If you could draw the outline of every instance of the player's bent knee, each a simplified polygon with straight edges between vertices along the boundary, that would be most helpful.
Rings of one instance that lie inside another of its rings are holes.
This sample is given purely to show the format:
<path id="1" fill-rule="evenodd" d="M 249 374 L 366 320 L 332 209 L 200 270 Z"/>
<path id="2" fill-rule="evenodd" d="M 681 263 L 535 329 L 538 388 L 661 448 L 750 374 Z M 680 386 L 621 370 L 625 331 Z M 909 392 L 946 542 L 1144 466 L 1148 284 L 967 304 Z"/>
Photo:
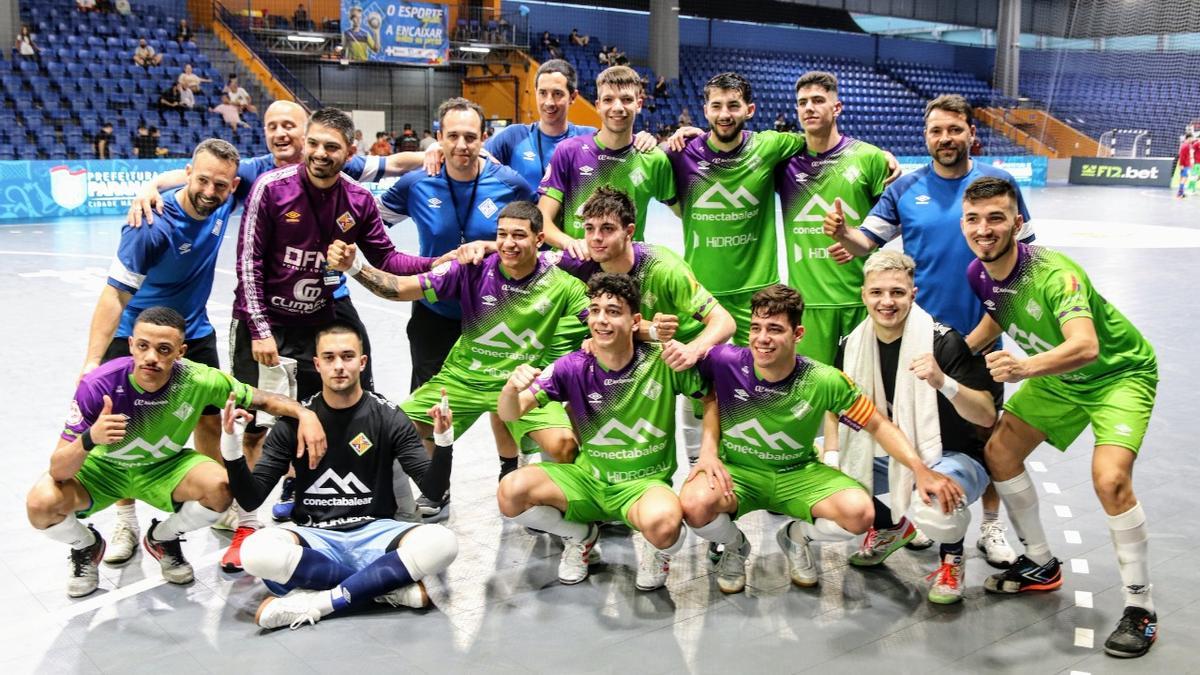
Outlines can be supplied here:
<path id="1" fill-rule="evenodd" d="M 439 573 L 447 568 L 457 556 L 458 546 L 456 537 L 452 531 L 440 525 L 421 525 L 407 532 L 399 543 L 397 553 L 414 581 Z"/>
<path id="2" fill-rule="evenodd" d="M 940 505 L 936 501 L 930 505 L 926 505 L 921 499 L 916 498 L 911 512 L 916 526 L 929 537 L 938 543 L 954 543 L 963 539 L 969 527 L 971 517 L 969 511 L 964 508 L 958 508 L 947 514 L 942 512 Z"/>
<path id="3" fill-rule="evenodd" d="M 718 505 L 721 495 L 718 491 L 709 489 L 705 484 L 698 488 L 693 488 L 689 486 L 704 479 L 698 478 L 682 491 L 679 498 L 683 517 L 691 527 L 701 527 L 711 522 L 719 512 Z"/>
<path id="4" fill-rule="evenodd" d="M 241 549 L 241 562 L 246 574 L 279 583 L 285 583 L 289 581 L 300 562 L 304 550 L 297 543 L 294 534 L 282 528 L 272 527 L 258 530 L 244 540 Z"/>

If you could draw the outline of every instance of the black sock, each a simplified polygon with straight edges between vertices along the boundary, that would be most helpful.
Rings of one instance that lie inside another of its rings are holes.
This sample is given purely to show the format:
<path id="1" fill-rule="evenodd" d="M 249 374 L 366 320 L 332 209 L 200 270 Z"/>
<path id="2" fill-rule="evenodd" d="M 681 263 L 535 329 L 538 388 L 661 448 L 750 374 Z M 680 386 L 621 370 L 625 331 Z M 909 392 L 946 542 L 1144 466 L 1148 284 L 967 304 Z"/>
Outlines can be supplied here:
<path id="1" fill-rule="evenodd" d="M 500 469 L 499 478 L 502 480 L 505 476 L 518 468 L 518 458 L 516 457 L 510 458 L 500 457 Z"/>
<path id="2" fill-rule="evenodd" d="M 954 543 L 944 543 L 940 545 L 940 556 L 944 557 L 947 555 L 962 556 L 964 552 L 964 540 L 962 539 Z"/>
<path id="3" fill-rule="evenodd" d="M 877 530 L 888 529 L 896 526 L 892 519 L 890 508 L 876 497 L 873 497 L 873 501 L 875 510 L 874 520 L 872 526 Z"/>

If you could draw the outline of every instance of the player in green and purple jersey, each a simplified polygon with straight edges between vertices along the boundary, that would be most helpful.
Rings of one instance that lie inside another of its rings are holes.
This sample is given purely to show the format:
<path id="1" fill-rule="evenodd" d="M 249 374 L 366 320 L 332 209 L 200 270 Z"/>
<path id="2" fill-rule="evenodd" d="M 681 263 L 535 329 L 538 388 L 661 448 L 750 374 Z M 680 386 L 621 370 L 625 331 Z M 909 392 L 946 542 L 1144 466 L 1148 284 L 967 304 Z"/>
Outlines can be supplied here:
<path id="1" fill-rule="evenodd" d="M 1064 452 L 1089 424 L 1096 438 L 1092 463 L 1093 485 L 1105 512 L 1119 565 L 1126 605 L 1121 623 L 1104 644 L 1107 653 L 1121 658 L 1145 655 L 1156 639 L 1157 621 L 1149 583 L 1147 531 L 1143 509 L 1133 492 L 1132 469 L 1152 414 L 1158 379 L 1156 358 L 1152 347 L 1129 321 L 1100 295 L 1080 265 L 1059 252 L 1018 242 L 1015 237 L 1022 225 L 1015 188 L 1005 179 L 988 177 L 976 180 L 964 191 L 962 233 L 976 258 L 967 269 L 968 282 L 987 312 L 976 332 L 977 344 L 991 344 L 1004 331 L 1030 356 L 1022 361 L 1006 350 L 991 351 L 985 358 L 994 380 L 1024 383 L 1004 406 L 1005 412 L 985 448 L 986 459 L 997 488 L 1025 545 L 1025 552 L 1006 572 L 987 578 L 985 589 L 1002 593 L 1057 589 L 1063 584 L 1059 561 L 1052 555 L 1038 515 L 1038 498 L 1022 462 L 1044 440 Z"/>
<path id="2" fill-rule="evenodd" d="M 804 138 L 798 135 L 773 131 L 751 132 L 744 128 L 755 112 L 751 84 L 737 73 L 722 73 L 711 78 L 705 86 L 705 115 L 711 130 L 705 134 L 694 128 L 681 129 L 671 141 L 671 161 L 680 198 L 684 233 L 684 258 L 696 273 L 699 280 L 737 321 L 736 343 L 746 345 L 748 340 L 750 298 L 757 289 L 779 282 L 774 197 L 774 170 L 776 165 L 804 149 Z M 684 137 L 697 134 L 683 145 Z"/>
<path id="3" fill-rule="evenodd" d="M 627 66 L 613 66 L 601 72 L 597 79 L 597 109 L 601 117 L 602 127 L 599 132 L 568 138 L 557 145 L 539 189 L 541 197 L 538 202 L 546 228 L 546 240 L 550 245 L 571 253 L 581 260 L 587 259 L 586 245 L 582 242 L 583 232 L 582 206 L 598 186 L 609 184 L 631 197 L 636 204 L 638 220 L 634 238 L 640 241 L 643 237 L 647 207 L 652 197 L 668 205 L 674 205 L 676 190 L 670 164 L 665 154 L 657 148 L 642 153 L 635 148 L 633 126 L 642 104 L 643 88 L 638 73 Z"/>
<path id="4" fill-rule="evenodd" d="M 573 464 L 538 463 L 518 470 L 501 481 L 497 496 L 501 513 L 526 526 L 563 537 L 565 547 L 558 571 L 561 583 L 576 584 L 586 579 L 599 532 L 596 522 L 621 520 L 642 533 L 646 542 L 635 585 L 641 590 L 653 590 L 665 584 L 671 555 L 683 544 L 682 511 L 669 482 L 676 469 L 674 412 L 676 394 L 700 398 L 706 391 L 695 369 L 675 371 L 662 358 L 662 349 L 657 343 L 635 342 L 634 337 L 641 322 L 639 290 L 627 274 L 598 273 L 589 280 L 588 326 L 591 332 L 591 352 L 580 350 L 562 357 L 543 372 L 525 364 L 517 368 L 499 396 L 499 413 L 504 420 L 514 420 L 554 401 L 569 402 L 570 415 L 581 440 L 580 455 Z"/>
<path id="5" fill-rule="evenodd" d="M 805 338 L 797 344 L 798 353 L 832 366 L 838 343 L 867 317 L 861 298 L 864 258 L 855 258 L 841 265 L 830 254 L 829 246 L 835 242 L 822 231 L 825 214 L 836 209 L 843 213 L 848 227 L 858 227 L 884 191 L 891 171 L 887 154 L 876 146 L 840 133 L 836 122 L 844 107 L 838 96 L 838 80 L 832 73 L 813 71 L 802 74 L 795 86 L 796 111 L 806 140 L 806 148 L 775 168 L 775 187 L 781 198 L 789 285 L 801 291 L 805 300 Z"/>
<path id="6" fill-rule="evenodd" d="M 185 320 L 176 310 L 160 306 L 144 309 L 136 319 L 129 340 L 130 355 L 112 360 L 81 377 L 60 441 L 51 456 L 50 469 L 34 486 L 27 497 L 28 518 L 34 527 L 70 547 L 72 569 L 67 595 L 78 598 L 97 590 L 99 565 L 106 545 L 94 527 L 78 521 L 104 509 L 120 499 L 139 499 L 172 515 L 160 522 L 153 519 L 142 542 L 148 552 L 159 561 L 164 579 L 173 584 L 191 583 L 194 574 L 180 547 L 181 534 L 213 524 L 232 502 L 225 470 L 212 459 L 184 447 L 206 406 L 222 407 L 232 395 L 238 405 L 298 419 L 298 456 L 307 451 L 311 467 L 324 455 L 326 440 L 317 417 L 294 401 L 250 387 L 211 367 L 184 359 Z"/>
<path id="7" fill-rule="evenodd" d="M 447 263 L 421 275 L 399 277 L 357 263 L 351 246 L 335 241 L 326 258 L 330 268 L 347 271 L 375 294 L 391 300 L 457 300 L 462 308 L 462 333 L 436 375 L 414 391 L 401 406 L 424 438 L 430 438 L 433 423 L 427 411 L 440 400 L 444 389 L 454 410 L 454 433 L 461 435 L 480 415 L 496 411 L 496 400 L 505 382 L 518 365 L 540 363 L 555 336 L 561 319 L 570 317 L 583 322 L 587 304 L 584 284 L 557 266 L 559 252 L 537 252 L 543 241 L 541 212 L 530 202 L 514 201 L 497 215 L 496 253 L 485 256 L 480 264 Z M 513 438 L 496 437 L 502 476 L 517 466 L 517 444 L 526 434 L 549 455 L 561 461 L 571 461 L 577 448 L 569 420 L 561 406 L 550 406 L 508 426 Z M 422 511 L 428 516 L 438 516 L 441 508 Z"/>
<path id="8" fill-rule="evenodd" d="M 713 348 L 697 367 L 716 397 L 717 409 L 705 413 L 719 415 L 719 436 L 705 435 L 701 456 L 679 494 L 688 525 L 702 538 L 724 545 L 717 571 L 718 586 L 724 594 L 743 591 L 750 545 L 732 519 L 763 508 L 796 518 L 781 529 L 776 537 L 789 562 L 790 577 L 797 586 L 812 586 L 818 582 L 818 571 L 808 546 L 812 529 L 799 521 L 830 520 L 849 535 L 867 531 L 874 516 L 870 494 L 855 480 L 818 460 L 812 442 L 822 425 L 825 412 L 831 412 L 852 429 L 870 432 L 884 449 L 915 473 L 917 489 L 925 502 L 935 496 L 940 504 L 957 504 L 962 490 L 943 476 L 926 468 L 906 437 L 842 371 L 795 354 L 795 343 L 805 335 L 801 320 L 804 307 L 799 292 L 778 283 L 755 293 L 751 302 L 751 348 L 723 345 Z"/>

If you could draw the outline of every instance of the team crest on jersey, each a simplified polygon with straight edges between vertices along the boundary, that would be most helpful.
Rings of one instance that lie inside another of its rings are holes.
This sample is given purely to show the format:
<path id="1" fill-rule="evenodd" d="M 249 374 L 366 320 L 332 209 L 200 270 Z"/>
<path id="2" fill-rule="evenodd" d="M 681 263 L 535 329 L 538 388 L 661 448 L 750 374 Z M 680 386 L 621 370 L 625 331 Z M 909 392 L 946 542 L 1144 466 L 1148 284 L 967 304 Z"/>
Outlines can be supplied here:
<path id="1" fill-rule="evenodd" d="M 360 456 L 366 453 L 374 445 L 364 433 L 360 432 L 349 443 L 350 447 Z"/>
<path id="2" fill-rule="evenodd" d="M 842 175 L 845 180 L 850 183 L 855 183 L 862 176 L 862 172 L 860 168 L 856 166 L 850 166 L 844 171 Z"/>
<path id="3" fill-rule="evenodd" d="M 1031 298 L 1025 308 L 1027 313 L 1036 320 L 1040 320 L 1043 314 L 1043 310 L 1035 300 Z"/>
<path id="4" fill-rule="evenodd" d="M 806 400 L 802 400 L 790 410 L 796 419 L 803 419 L 808 413 L 812 411 L 812 404 Z"/>
<path id="5" fill-rule="evenodd" d="M 533 304 L 532 309 L 536 312 L 543 315 L 547 313 L 551 305 L 551 299 L 544 297 L 538 300 Z"/>
<path id="6" fill-rule="evenodd" d="M 647 291 L 642 297 L 642 304 L 650 308 L 653 307 L 657 299 L 653 292 Z"/>
<path id="7" fill-rule="evenodd" d="M 643 389 L 642 394 L 644 397 L 650 400 L 657 400 L 663 391 L 662 385 L 656 380 L 650 380 Z"/>
<path id="8" fill-rule="evenodd" d="M 638 168 L 630 173 L 629 178 L 632 185 L 639 186 L 647 180 L 647 176 L 641 168 Z"/>
<path id="9" fill-rule="evenodd" d="M 302 215 L 302 214 L 294 210 L 284 213 L 285 220 L 287 223 L 291 223 L 293 224 L 298 223 Z"/>
<path id="10" fill-rule="evenodd" d="M 194 411 L 194 406 L 185 401 L 180 406 L 173 414 L 176 417 L 181 420 L 186 420 L 191 416 Z"/>
<path id="11" fill-rule="evenodd" d="M 447 261 L 438 265 L 431 270 L 430 274 L 437 276 L 444 276 L 449 270 L 451 266 L 451 261 Z"/>
<path id="12" fill-rule="evenodd" d="M 80 408 L 76 400 L 73 399 L 70 404 L 69 409 L 68 416 L 65 423 L 69 426 L 74 426 L 80 424 L 83 418 Z"/>
<path id="13" fill-rule="evenodd" d="M 335 222 L 337 223 L 342 232 L 346 232 L 357 224 L 352 215 L 347 211 L 338 217 Z"/>
<path id="14" fill-rule="evenodd" d="M 488 198 L 478 206 L 478 210 L 483 214 L 485 218 L 490 218 L 499 210 L 494 201 L 490 198 Z"/>
<path id="15" fill-rule="evenodd" d="M 216 219 L 214 226 L 211 231 L 211 235 L 215 236 L 219 235 L 224 224 L 224 219 Z"/>

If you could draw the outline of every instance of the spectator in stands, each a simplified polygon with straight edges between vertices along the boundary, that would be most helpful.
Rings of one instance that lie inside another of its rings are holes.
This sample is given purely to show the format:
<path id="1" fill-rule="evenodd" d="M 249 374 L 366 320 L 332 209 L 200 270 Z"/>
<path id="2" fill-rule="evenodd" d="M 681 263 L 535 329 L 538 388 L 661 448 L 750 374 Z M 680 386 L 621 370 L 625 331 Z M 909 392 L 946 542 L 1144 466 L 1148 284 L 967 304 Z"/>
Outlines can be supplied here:
<path id="1" fill-rule="evenodd" d="M 211 79 L 204 78 L 194 73 L 192 64 L 186 64 L 182 72 L 178 77 L 177 81 L 180 86 L 191 90 L 195 93 L 199 93 L 201 83 L 211 83 Z"/>
<path id="2" fill-rule="evenodd" d="M 181 116 L 184 109 L 191 111 L 196 106 L 195 96 L 192 90 L 178 86 L 178 84 L 175 86 L 179 93 L 179 98 L 181 109 Z"/>
<path id="3" fill-rule="evenodd" d="M 185 88 L 177 81 L 175 84 L 163 91 L 158 100 L 158 106 L 162 111 L 174 110 L 179 114 L 182 123 L 184 109 L 186 109 L 182 101 L 181 91 Z"/>
<path id="4" fill-rule="evenodd" d="M 624 51 L 620 51 L 615 45 L 610 48 L 608 55 L 608 61 L 610 65 L 628 65 L 629 61 Z"/>
<path id="5" fill-rule="evenodd" d="M 781 111 L 777 116 L 774 122 L 774 129 L 777 131 L 782 133 L 788 131 L 789 124 L 784 114 Z"/>
<path id="6" fill-rule="evenodd" d="M 974 140 L 970 147 L 969 152 L 969 156 L 978 156 L 983 154 L 984 145 L 980 137 L 977 135 Z"/>
<path id="7" fill-rule="evenodd" d="M 498 20 L 498 24 L 499 42 L 510 43 L 512 42 L 512 28 L 510 23 L 502 16 Z"/>
<path id="8" fill-rule="evenodd" d="M 159 130 L 156 126 L 149 126 L 149 135 L 153 144 L 153 156 L 156 158 L 166 157 L 169 153 L 169 149 L 161 145 L 161 134 Z"/>
<path id="9" fill-rule="evenodd" d="M 361 129 L 356 129 L 354 135 L 354 140 L 355 152 L 356 154 L 365 156 L 370 154 L 370 146 L 364 137 Z"/>
<path id="10" fill-rule="evenodd" d="M 414 152 L 419 150 L 419 142 L 413 129 L 411 123 L 405 123 L 401 136 L 396 149 L 397 152 Z"/>
<path id="11" fill-rule="evenodd" d="M 582 47 L 586 47 L 590 41 L 590 36 L 580 34 L 577 28 L 572 28 L 570 35 L 570 40 L 572 44 Z"/>
<path id="12" fill-rule="evenodd" d="M 563 52 L 557 38 L 548 31 L 544 31 L 542 38 L 542 46 L 552 59 L 556 58 L 560 59 L 563 58 Z"/>
<path id="13" fill-rule="evenodd" d="M 115 0 L 114 4 L 115 12 L 122 16 L 131 16 L 131 8 L 129 0 Z"/>
<path id="14" fill-rule="evenodd" d="M 221 115 L 225 122 L 231 129 L 236 130 L 239 128 L 248 128 L 251 126 L 240 118 L 241 108 L 232 102 L 228 94 L 222 94 L 221 103 L 210 109 L 210 112 L 216 113 Z"/>
<path id="15" fill-rule="evenodd" d="M 688 107 L 684 106 L 679 114 L 677 122 L 680 127 L 693 126 L 693 122 Z"/>
<path id="16" fill-rule="evenodd" d="M 155 49 L 148 42 L 145 38 L 139 39 L 139 44 L 135 51 L 133 58 L 136 65 L 146 68 L 160 65 L 162 61 L 162 55 L 157 53 Z"/>
<path id="17" fill-rule="evenodd" d="M 308 13 L 303 3 L 299 3 L 293 15 L 293 25 L 296 30 L 311 30 L 311 23 L 308 16 Z"/>
<path id="18" fill-rule="evenodd" d="M 654 98 L 669 98 L 668 85 L 665 76 L 659 75 L 654 87 L 652 94 Z"/>
<path id="19" fill-rule="evenodd" d="M 113 6 L 111 0 L 96 0 L 95 5 L 98 12 L 107 14 L 113 12 Z"/>
<path id="20" fill-rule="evenodd" d="M 82 13 L 88 13 L 96 11 L 96 0 L 76 0 L 76 9 Z"/>
<path id="21" fill-rule="evenodd" d="M 133 140 L 135 155 L 138 159 L 151 159 L 155 157 L 157 149 L 157 143 L 150 134 L 149 130 L 144 123 L 139 123 L 136 135 Z"/>
<path id="22" fill-rule="evenodd" d="M 422 153 L 437 142 L 433 135 L 431 130 L 427 129 L 423 131 L 419 144 L 419 148 Z"/>
<path id="23" fill-rule="evenodd" d="M 180 19 L 174 38 L 181 46 L 186 42 L 194 42 L 194 34 L 186 19 Z"/>
<path id="24" fill-rule="evenodd" d="M 242 87 L 241 87 L 236 74 L 231 74 L 223 93 L 228 96 L 232 104 L 238 106 L 241 113 L 257 113 L 257 109 L 253 104 L 249 93 Z"/>
<path id="25" fill-rule="evenodd" d="M 18 56 L 22 58 L 35 60 L 40 62 L 40 57 L 41 47 L 37 45 L 34 36 L 31 32 L 28 25 L 23 25 L 20 32 L 17 36 L 15 42 L 14 49 Z"/>
<path id="26" fill-rule="evenodd" d="M 386 132 L 377 132 L 375 142 L 370 149 L 370 154 L 377 156 L 386 156 L 391 155 L 393 151 L 393 147 Z"/>
<path id="27" fill-rule="evenodd" d="M 106 120 L 102 125 L 100 130 L 95 136 L 93 140 L 93 147 L 96 159 L 111 159 L 111 142 L 113 138 L 113 124 Z"/>

